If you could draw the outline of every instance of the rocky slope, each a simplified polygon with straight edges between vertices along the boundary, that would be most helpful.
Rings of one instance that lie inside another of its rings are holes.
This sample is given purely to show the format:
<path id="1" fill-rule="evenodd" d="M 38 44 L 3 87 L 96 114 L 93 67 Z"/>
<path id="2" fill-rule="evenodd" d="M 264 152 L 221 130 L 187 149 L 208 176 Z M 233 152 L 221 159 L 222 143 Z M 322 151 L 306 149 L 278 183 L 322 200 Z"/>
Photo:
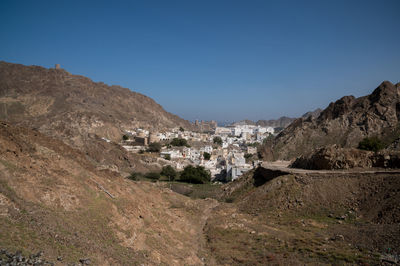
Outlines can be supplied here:
<path id="1" fill-rule="evenodd" d="M 340 171 L 326 171 L 322 173 L 307 172 L 292 174 L 283 171 L 260 168 L 246 173 L 243 177 L 223 186 L 222 194 L 229 203 L 216 207 L 207 223 L 205 231 L 210 249 L 213 253 L 218 264 L 225 265 L 370 265 L 395 265 L 399 262 L 400 246 L 400 180 L 397 175 L 386 173 L 344 173 Z"/>
<path id="2" fill-rule="evenodd" d="M 115 141 L 119 141 L 125 128 L 142 127 L 150 129 L 156 129 L 179 126 L 186 128 L 193 127 L 189 122 L 167 112 L 153 100 L 143 95 L 118 86 L 109 86 L 103 83 L 96 83 L 85 77 L 73 75 L 62 69 L 48 69 L 37 66 L 29 66 L 0 62 L 0 119 L 20 125 L 36 128 L 41 132 L 62 140 L 66 143 L 78 148 L 85 152 L 98 164 L 116 168 L 132 168 L 133 163 L 125 152 L 118 147 L 101 140 L 102 137 Z M 109 150 L 115 154 L 111 156 L 105 155 Z"/>
<path id="3" fill-rule="evenodd" d="M 376 152 L 362 150 L 354 148 L 340 148 L 333 144 L 332 146 L 324 147 L 320 149 L 308 156 L 299 156 L 291 165 L 291 167 L 296 168 L 320 170 L 324 169 L 329 170 L 340 169 L 363 168 L 400 168 L 400 151 L 387 151 L 375 153 Z"/>
<path id="4" fill-rule="evenodd" d="M 276 137 L 274 141 L 265 146 L 264 155 L 266 159 L 292 159 L 303 154 L 308 154 L 317 148 L 332 144 L 336 144 L 342 147 L 353 147 L 357 146 L 360 140 L 367 136 L 377 136 L 388 142 L 391 142 L 398 138 L 398 129 L 400 117 L 400 83 L 395 84 L 385 81 L 369 95 L 357 98 L 353 96 L 346 96 L 329 105 L 317 118 L 310 117 L 297 119 Z"/>
<path id="5" fill-rule="evenodd" d="M 44 250 L 42 261 L 57 261 L 61 257 L 60 265 L 87 259 L 94 265 L 134 265 L 138 264 L 153 265 L 200 265 L 207 262 L 208 254 L 204 248 L 202 229 L 208 212 L 216 203 L 212 200 L 191 200 L 168 189 L 163 189 L 155 183 L 135 182 L 123 178 L 114 172 L 107 170 L 100 171 L 94 168 L 83 153 L 68 146 L 62 142 L 48 137 L 35 130 L 13 126 L 7 123 L 0 122 L 0 249 L 4 249 L 11 253 L 13 261 L 17 250 L 21 250 L 21 258 Z M 8 260 L 1 255 L 1 260 Z"/>

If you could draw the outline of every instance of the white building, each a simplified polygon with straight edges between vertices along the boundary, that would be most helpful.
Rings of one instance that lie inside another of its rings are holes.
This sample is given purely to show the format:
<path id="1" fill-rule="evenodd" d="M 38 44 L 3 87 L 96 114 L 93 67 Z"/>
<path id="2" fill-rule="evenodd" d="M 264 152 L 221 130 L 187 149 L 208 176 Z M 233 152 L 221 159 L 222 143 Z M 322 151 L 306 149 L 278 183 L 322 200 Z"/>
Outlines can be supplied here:
<path id="1" fill-rule="evenodd" d="M 232 130 L 230 128 L 224 127 L 217 127 L 215 130 L 215 135 L 228 135 L 232 134 Z"/>

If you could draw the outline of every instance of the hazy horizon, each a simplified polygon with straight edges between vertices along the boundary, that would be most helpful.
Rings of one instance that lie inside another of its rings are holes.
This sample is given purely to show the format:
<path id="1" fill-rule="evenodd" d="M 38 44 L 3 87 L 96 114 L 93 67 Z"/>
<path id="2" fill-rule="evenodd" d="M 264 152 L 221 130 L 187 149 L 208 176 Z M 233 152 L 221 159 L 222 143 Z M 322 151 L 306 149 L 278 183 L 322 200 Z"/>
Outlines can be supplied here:
<path id="1" fill-rule="evenodd" d="M 345 95 L 363 96 L 369 94 L 385 79 L 397 84 L 400 80 L 400 33 L 400 18 L 396 13 L 400 7 L 400 1 L 382 1 L 162 1 L 117 1 L 111 2 L 45 1 L 0 1 L 0 28 L 3 38 L 0 44 L 0 60 L 14 63 L 52 67 L 58 63 L 72 74 L 84 75 L 98 82 L 126 87 L 151 97 L 168 111 L 190 121 L 198 120 L 235 121 L 249 119 L 254 121 L 276 119 L 282 116 L 298 117 L 317 108 L 325 108 L 331 102 Z"/>

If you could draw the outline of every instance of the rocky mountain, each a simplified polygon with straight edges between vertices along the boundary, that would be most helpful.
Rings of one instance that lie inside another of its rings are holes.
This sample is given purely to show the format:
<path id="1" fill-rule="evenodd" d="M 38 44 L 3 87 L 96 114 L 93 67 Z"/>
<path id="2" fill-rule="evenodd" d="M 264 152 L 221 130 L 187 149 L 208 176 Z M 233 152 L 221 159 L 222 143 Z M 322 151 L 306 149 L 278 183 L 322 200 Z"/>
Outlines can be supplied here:
<path id="1" fill-rule="evenodd" d="M 317 118 L 323 110 L 319 108 L 318 108 L 313 111 L 306 112 L 306 113 L 302 115 L 302 118 L 307 119 L 310 115 L 313 118 Z"/>
<path id="2" fill-rule="evenodd" d="M 232 126 L 247 125 L 256 125 L 256 123 L 255 122 L 251 120 L 246 119 L 244 120 L 240 120 L 242 121 L 235 122 L 231 124 Z"/>
<path id="3" fill-rule="evenodd" d="M 357 146 L 360 140 L 368 136 L 375 136 L 379 137 L 389 145 L 399 137 L 400 103 L 400 83 L 394 85 L 389 80 L 382 83 L 369 95 L 357 98 L 353 96 L 346 96 L 329 105 L 317 118 L 310 117 L 297 119 L 278 135 L 272 142 L 267 144 L 264 151 L 265 158 L 270 159 L 292 159 L 300 155 L 308 154 L 317 148 L 332 144 L 336 144 L 342 147 L 353 147 Z"/>
<path id="4" fill-rule="evenodd" d="M 95 82 L 83 76 L 73 75 L 62 69 L 48 69 L 37 66 L 26 66 L 12 63 L 0 62 L 0 119 L 19 125 L 35 128 L 41 132 L 60 139 L 69 144 L 82 150 L 98 164 L 110 166 L 117 168 L 131 168 L 133 164 L 127 154 L 117 146 L 105 142 L 101 138 L 106 138 L 115 141 L 119 141 L 125 129 L 136 127 L 142 127 L 152 130 L 180 126 L 187 128 L 194 127 L 191 123 L 165 111 L 162 107 L 149 97 L 118 86 L 109 86 L 100 82 Z M 114 156 L 105 156 L 108 151 L 113 151 Z"/>
<path id="5" fill-rule="evenodd" d="M 308 156 L 299 156 L 291 165 L 291 167 L 296 168 L 319 170 L 331 170 L 360 168 L 364 169 L 369 168 L 388 168 L 392 169 L 396 168 L 400 168 L 400 151 L 391 151 L 377 152 L 362 150 L 354 148 L 340 148 L 335 145 L 331 145 L 319 149 Z"/>
<path id="6" fill-rule="evenodd" d="M 272 127 L 277 128 L 275 127 L 283 128 L 287 127 L 289 124 L 293 122 L 296 118 L 292 118 L 284 116 L 283 116 L 278 119 L 274 120 L 259 120 L 256 122 L 256 126 L 257 125 L 265 127 Z"/>

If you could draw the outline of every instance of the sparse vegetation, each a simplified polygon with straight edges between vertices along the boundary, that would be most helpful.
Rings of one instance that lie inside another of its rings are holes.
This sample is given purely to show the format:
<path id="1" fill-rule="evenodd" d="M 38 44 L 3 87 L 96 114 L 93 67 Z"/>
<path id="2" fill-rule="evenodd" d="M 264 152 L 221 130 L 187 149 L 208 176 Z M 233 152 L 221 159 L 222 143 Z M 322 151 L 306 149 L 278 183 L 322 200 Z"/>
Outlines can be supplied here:
<path id="1" fill-rule="evenodd" d="M 366 137 L 361 141 L 359 142 L 358 149 L 366 150 L 371 151 L 377 152 L 382 149 L 384 148 L 384 144 L 379 138 L 375 137 Z"/>
<path id="2" fill-rule="evenodd" d="M 169 165 L 163 167 L 160 174 L 163 176 L 167 177 L 169 181 L 173 181 L 176 178 L 177 174 L 177 173 L 173 167 Z"/>
<path id="3" fill-rule="evenodd" d="M 131 180 L 136 181 L 141 177 L 142 177 L 142 174 L 140 173 L 134 172 L 130 174 L 127 178 Z"/>
<path id="4" fill-rule="evenodd" d="M 249 144 L 246 146 L 254 147 L 258 147 L 260 144 L 256 142 Z"/>
<path id="5" fill-rule="evenodd" d="M 160 152 L 161 148 L 161 144 L 157 142 L 152 142 L 154 143 L 150 143 L 147 150 L 149 152 Z"/>
<path id="6" fill-rule="evenodd" d="M 194 184 L 179 182 L 172 182 L 168 184 L 168 187 L 174 191 L 175 192 L 184 195 L 193 199 L 200 199 L 211 198 L 215 199 L 220 200 L 221 190 L 221 185 L 219 184 L 210 183 L 200 184 Z"/>
<path id="7" fill-rule="evenodd" d="M 151 180 L 155 180 L 153 181 L 160 179 L 160 173 L 158 172 L 151 172 L 147 173 L 143 176 L 146 178 Z"/>
<path id="8" fill-rule="evenodd" d="M 183 147 L 182 146 L 190 147 L 189 144 L 188 144 L 186 139 L 179 138 L 175 138 L 169 143 L 173 146 Z"/>
<path id="9" fill-rule="evenodd" d="M 218 145 L 222 146 L 223 143 L 221 137 L 217 136 L 213 138 L 213 143 Z"/>
<path id="10" fill-rule="evenodd" d="M 180 181 L 189 183 L 200 184 L 209 183 L 211 179 L 211 175 L 209 171 L 207 171 L 204 167 L 200 166 L 195 167 L 190 165 L 184 168 L 180 175 Z"/>

